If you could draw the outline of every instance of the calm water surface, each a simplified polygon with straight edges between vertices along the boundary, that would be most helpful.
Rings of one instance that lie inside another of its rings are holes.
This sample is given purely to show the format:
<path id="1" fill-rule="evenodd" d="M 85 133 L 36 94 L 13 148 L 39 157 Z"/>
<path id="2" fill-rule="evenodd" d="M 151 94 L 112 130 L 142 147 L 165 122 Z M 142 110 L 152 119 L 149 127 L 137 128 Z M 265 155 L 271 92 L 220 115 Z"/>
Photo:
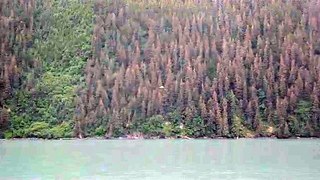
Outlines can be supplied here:
<path id="1" fill-rule="evenodd" d="M 0 179 L 113 179 L 172 179 L 176 180 L 181 179 L 304 179 L 320 179 L 320 140 L 313 139 L 295 140 L 257 139 L 242 139 L 238 140 L 115 140 L 90 140 L 48 141 L 39 140 L 35 141 L 26 140 L 12 141 L 0 141 Z"/>

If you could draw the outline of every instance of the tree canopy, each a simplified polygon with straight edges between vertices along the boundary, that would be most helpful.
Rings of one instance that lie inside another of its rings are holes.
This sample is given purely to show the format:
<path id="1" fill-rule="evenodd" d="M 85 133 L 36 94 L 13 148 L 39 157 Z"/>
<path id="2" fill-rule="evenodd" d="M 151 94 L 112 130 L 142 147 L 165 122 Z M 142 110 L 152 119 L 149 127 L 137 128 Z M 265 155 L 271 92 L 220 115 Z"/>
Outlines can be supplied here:
<path id="1" fill-rule="evenodd" d="M 1 42 L 0 81 L 0 132 L 7 137 L 33 137 L 56 138 L 68 136 L 82 137 L 98 135 L 110 137 L 137 134 L 148 136 L 234 137 L 275 136 L 284 138 L 294 136 L 320 136 L 320 21 L 319 0 L 266 1 L 180 0 L 175 1 L 161 0 L 122 0 L 114 1 L 100 0 L 96 1 L 26 0 L 17 1 L 3 0 L 0 4 L 0 38 Z"/>

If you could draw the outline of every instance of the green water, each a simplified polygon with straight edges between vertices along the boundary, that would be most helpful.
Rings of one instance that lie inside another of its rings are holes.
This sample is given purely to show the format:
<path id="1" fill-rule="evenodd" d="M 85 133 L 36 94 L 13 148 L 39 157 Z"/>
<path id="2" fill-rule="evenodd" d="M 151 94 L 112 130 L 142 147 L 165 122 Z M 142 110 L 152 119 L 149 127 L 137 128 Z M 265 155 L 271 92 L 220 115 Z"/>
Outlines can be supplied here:
<path id="1" fill-rule="evenodd" d="M 122 179 L 246 179 L 320 179 L 320 140 L 314 140 L 310 139 L 298 140 L 254 139 L 241 139 L 239 140 L 124 140 L 90 140 L 50 141 L 36 140 L 0 141 L 0 179 Z"/>

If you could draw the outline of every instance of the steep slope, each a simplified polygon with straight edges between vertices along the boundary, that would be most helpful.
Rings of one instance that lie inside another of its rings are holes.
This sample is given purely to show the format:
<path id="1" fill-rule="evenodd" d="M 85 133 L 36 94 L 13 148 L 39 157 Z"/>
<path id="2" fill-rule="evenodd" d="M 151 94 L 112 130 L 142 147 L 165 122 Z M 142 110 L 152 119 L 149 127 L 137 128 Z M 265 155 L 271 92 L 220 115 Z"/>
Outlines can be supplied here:
<path id="1" fill-rule="evenodd" d="M 34 8 L 32 12 L 25 17 L 32 19 L 33 28 L 30 31 L 32 32 L 29 46 L 26 50 L 22 50 L 33 64 L 29 70 L 24 72 L 17 86 L 10 91 L 11 95 L 7 100 L 7 105 L 11 110 L 10 116 L 9 131 L 5 132 L 7 137 L 52 137 L 56 138 L 61 137 L 69 137 L 73 136 L 73 126 L 72 118 L 74 110 L 74 100 L 76 87 L 81 85 L 84 65 L 90 55 L 91 43 L 91 34 L 93 14 L 90 2 L 84 2 L 80 3 L 76 0 L 68 1 L 53 0 L 47 1 L 36 0 L 32 1 L 8 1 L 7 3 L 12 4 L 12 7 L 1 6 L 11 9 L 22 6 L 26 3 L 31 3 Z M 26 65 L 22 64 L 20 68 L 25 68 Z"/>
<path id="2" fill-rule="evenodd" d="M 88 61 L 86 69 L 86 87 L 77 98 L 76 123 L 77 134 L 91 134 L 94 128 L 104 129 L 107 136 L 116 136 L 138 132 L 151 135 L 186 135 L 195 137 L 208 136 L 234 137 L 239 136 L 268 136 L 276 133 L 279 137 L 300 136 L 313 136 L 319 134 L 319 67 L 319 1 L 204 1 L 128 1 L 99 1 L 96 5 L 96 13 L 93 42 L 93 58 Z"/>
<path id="3" fill-rule="evenodd" d="M 1 7 L 0 106 L 0 135 L 7 137 L 34 137 L 51 138 L 97 136 L 115 137 L 128 135 L 141 136 L 242 137 L 265 136 L 277 136 L 283 138 L 294 136 L 320 136 L 320 109 L 319 105 L 320 91 L 320 0 L 293 1 L 209 0 L 119 0 L 115 1 L 63 0 L 29 0 L 11 1 L 5 0 L 0 3 Z"/>

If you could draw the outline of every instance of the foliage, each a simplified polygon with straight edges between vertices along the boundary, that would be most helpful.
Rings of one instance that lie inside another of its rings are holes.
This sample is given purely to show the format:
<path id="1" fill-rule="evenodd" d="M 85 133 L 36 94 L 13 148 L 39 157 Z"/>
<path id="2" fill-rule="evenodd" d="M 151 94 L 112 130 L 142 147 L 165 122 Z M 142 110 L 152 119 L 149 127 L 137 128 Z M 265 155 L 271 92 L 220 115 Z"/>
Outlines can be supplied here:
<path id="1" fill-rule="evenodd" d="M 159 115 L 155 115 L 147 119 L 145 123 L 143 124 L 142 125 L 142 133 L 146 134 L 147 135 L 154 136 L 158 136 L 163 135 L 163 130 L 164 120 L 163 116 Z"/>
<path id="2" fill-rule="evenodd" d="M 58 125 L 52 126 L 48 125 L 50 123 L 37 121 L 33 123 L 29 126 L 24 125 L 22 128 L 13 129 L 7 130 L 4 134 L 5 138 L 9 139 L 12 138 L 42 138 L 46 139 L 71 138 L 73 134 L 73 131 L 72 126 L 70 123 L 64 122 Z"/>
<path id="3" fill-rule="evenodd" d="M 320 134 L 319 111 L 320 86 L 319 69 L 319 12 L 315 5 L 318 0 L 308 0 L 298 3 L 294 1 L 273 1 L 269 3 L 262 1 L 224 1 L 218 4 L 207 1 L 182 0 L 172 1 L 159 0 L 145 1 L 121 0 L 116 1 L 42 0 L 16 1 L 2 0 L 0 4 L 0 25 L 1 29 L 0 40 L 0 136 L 11 137 L 33 137 L 50 138 L 96 136 L 110 135 L 116 137 L 134 133 L 142 133 L 147 136 L 178 136 L 183 135 L 195 137 L 212 136 L 234 137 L 253 136 L 270 136 L 276 134 L 280 137 L 301 136 L 312 136 Z"/>
<path id="4" fill-rule="evenodd" d="M 175 133 L 175 128 L 173 124 L 169 122 L 165 122 L 163 126 L 163 130 L 162 130 L 164 135 L 166 136 L 164 137 L 172 137 Z"/>
<path id="5" fill-rule="evenodd" d="M 311 105 L 310 101 L 300 100 L 297 105 L 297 107 L 295 111 L 293 111 L 297 114 L 297 118 L 299 118 L 299 122 L 304 123 L 304 124 L 309 121 L 311 120 L 311 116 L 312 104 Z"/>
<path id="6" fill-rule="evenodd" d="M 289 116 L 288 121 L 288 125 L 289 131 L 293 134 L 300 134 L 300 130 L 298 118 L 297 120 L 296 116 L 291 116 L 293 115 Z"/>
<path id="7" fill-rule="evenodd" d="M 4 138 L 6 139 L 10 139 L 14 137 L 13 134 L 13 132 L 9 131 L 5 131 L 4 134 Z"/>
<path id="8" fill-rule="evenodd" d="M 74 111 L 74 99 L 77 86 L 80 86 L 83 82 L 82 76 L 85 63 L 89 57 L 91 52 L 90 41 L 90 36 L 92 25 L 92 20 L 93 14 L 90 3 L 79 3 L 75 0 L 65 2 L 58 0 L 52 0 L 49 2 L 36 2 L 37 7 L 34 12 L 35 26 L 34 38 L 32 48 L 28 49 L 27 54 L 31 57 L 38 60 L 39 66 L 34 67 L 32 71 L 26 72 L 23 77 L 25 80 L 15 92 L 13 98 L 8 101 L 9 106 L 12 108 L 12 112 L 10 129 L 14 132 L 12 137 L 24 137 L 28 135 L 24 130 L 18 131 L 18 129 L 26 129 L 33 124 L 39 121 L 44 121 L 54 127 L 51 134 L 53 138 L 70 137 L 73 135 L 70 120 L 71 122 Z M 50 137 L 46 131 L 44 135 L 42 131 L 29 134 L 32 136 Z"/>
<path id="9" fill-rule="evenodd" d="M 73 132 L 72 125 L 70 123 L 64 122 L 59 125 L 55 126 L 54 127 L 50 129 L 49 134 L 50 134 L 49 137 L 52 138 L 56 139 L 59 138 L 71 138 L 73 134 Z"/>
<path id="10" fill-rule="evenodd" d="M 30 127 L 27 129 L 26 136 L 29 137 L 34 137 L 45 138 L 49 137 L 50 131 L 49 133 L 50 128 L 48 123 L 44 122 L 36 122 L 32 123 Z"/>
<path id="11" fill-rule="evenodd" d="M 243 125 L 242 123 L 243 121 L 241 118 L 235 115 L 232 117 L 232 121 L 231 132 L 230 132 L 232 137 L 246 137 L 246 133 L 247 133 L 246 129 Z"/>
<path id="12" fill-rule="evenodd" d="M 203 120 L 201 117 L 198 116 L 194 118 L 190 121 L 186 123 L 186 135 L 194 137 L 201 137 L 205 136 L 205 128 Z"/>
<path id="13" fill-rule="evenodd" d="M 104 129 L 102 126 L 99 126 L 99 127 L 95 129 L 95 134 L 94 132 L 95 136 L 104 136 L 106 133 L 105 127 Z"/>
<path id="14" fill-rule="evenodd" d="M 167 119 L 166 117 L 167 122 L 165 124 L 164 129 L 164 133 L 168 135 L 165 136 L 177 136 L 182 134 L 182 124 L 183 126 L 182 119 L 182 115 L 176 110 L 171 112 L 170 111 L 167 115 Z"/>

